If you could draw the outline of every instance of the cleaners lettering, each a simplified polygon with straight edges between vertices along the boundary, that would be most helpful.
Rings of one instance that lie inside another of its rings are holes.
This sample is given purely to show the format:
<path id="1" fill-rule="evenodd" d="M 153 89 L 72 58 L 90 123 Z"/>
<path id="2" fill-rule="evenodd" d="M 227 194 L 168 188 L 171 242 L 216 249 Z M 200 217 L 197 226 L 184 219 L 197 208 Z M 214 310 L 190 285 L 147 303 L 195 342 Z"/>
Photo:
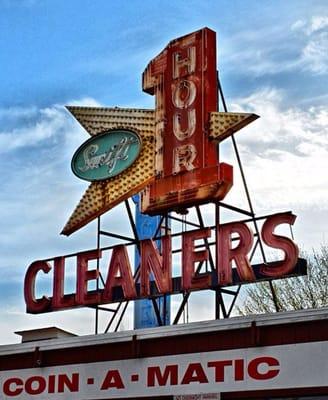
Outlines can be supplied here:
<path id="1" fill-rule="evenodd" d="M 58 257 L 53 260 L 53 267 L 46 261 L 35 261 L 28 268 L 25 278 L 24 290 L 27 312 L 32 313 L 41 313 L 63 309 L 102 304 L 120 301 L 133 300 L 167 294 L 206 289 L 212 289 L 218 286 L 225 286 L 234 284 L 234 275 L 238 274 L 238 279 L 240 283 L 256 281 L 257 277 L 250 262 L 249 255 L 253 246 L 254 234 L 244 222 L 234 222 L 216 226 L 216 272 L 196 273 L 196 264 L 209 260 L 209 249 L 197 250 L 196 241 L 209 239 L 211 235 L 211 228 L 182 232 L 181 278 L 172 278 L 172 252 L 170 236 L 163 236 L 161 240 L 161 254 L 153 240 L 148 239 L 139 241 L 140 257 L 140 265 L 139 272 L 134 279 L 126 245 L 118 245 L 113 248 L 108 264 L 107 277 L 104 283 L 104 288 L 93 290 L 88 289 L 89 283 L 101 277 L 98 269 L 89 269 L 89 260 L 100 260 L 102 256 L 102 250 L 95 250 L 78 253 L 76 257 L 76 293 L 64 294 L 65 272 L 65 257 Z M 297 263 L 299 251 L 297 245 L 290 239 L 274 233 L 276 227 L 284 223 L 292 225 L 297 217 L 290 213 L 280 213 L 268 217 L 263 224 L 260 234 L 264 244 L 272 248 L 280 250 L 284 255 L 283 259 L 270 263 L 261 265 L 259 269 L 262 279 L 277 278 L 291 274 Z M 52 298 L 45 296 L 36 299 L 36 279 L 40 273 L 47 274 L 53 269 Z M 232 246 L 232 241 L 237 238 L 237 245 Z M 233 274 L 233 262 L 236 268 Z"/>

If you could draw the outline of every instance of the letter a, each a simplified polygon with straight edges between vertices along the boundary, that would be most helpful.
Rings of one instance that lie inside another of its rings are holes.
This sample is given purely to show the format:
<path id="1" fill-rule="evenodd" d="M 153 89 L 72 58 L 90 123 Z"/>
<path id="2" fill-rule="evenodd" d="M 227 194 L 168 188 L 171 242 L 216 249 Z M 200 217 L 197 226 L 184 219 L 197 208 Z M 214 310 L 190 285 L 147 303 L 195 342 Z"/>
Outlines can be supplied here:
<path id="1" fill-rule="evenodd" d="M 110 388 L 122 389 L 125 388 L 120 374 L 118 370 L 109 370 L 102 384 L 101 389 L 102 390 L 106 390 Z"/>

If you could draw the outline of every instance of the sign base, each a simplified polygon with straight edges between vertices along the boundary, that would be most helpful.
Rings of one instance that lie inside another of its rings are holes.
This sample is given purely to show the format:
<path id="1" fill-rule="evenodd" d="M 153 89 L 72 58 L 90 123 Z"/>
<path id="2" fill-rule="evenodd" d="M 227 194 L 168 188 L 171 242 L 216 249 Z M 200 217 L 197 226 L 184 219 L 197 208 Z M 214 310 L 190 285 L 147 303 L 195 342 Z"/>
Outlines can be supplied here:
<path id="1" fill-rule="evenodd" d="M 223 199 L 232 187 L 233 181 L 233 170 L 232 166 L 221 162 L 219 166 L 211 167 L 207 167 L 182 174 L 174 175 L 161 179 L 157 179 L 142 192 L 141 207 L 141 211 L 146 214 L 153 215 L 161 214 L 170 211 L 184 213 L 187 208 L 193 206 L 208 203 L 212 201 L 219 201 Z M 168 189 L 175 187 L 174 191 Z"/>

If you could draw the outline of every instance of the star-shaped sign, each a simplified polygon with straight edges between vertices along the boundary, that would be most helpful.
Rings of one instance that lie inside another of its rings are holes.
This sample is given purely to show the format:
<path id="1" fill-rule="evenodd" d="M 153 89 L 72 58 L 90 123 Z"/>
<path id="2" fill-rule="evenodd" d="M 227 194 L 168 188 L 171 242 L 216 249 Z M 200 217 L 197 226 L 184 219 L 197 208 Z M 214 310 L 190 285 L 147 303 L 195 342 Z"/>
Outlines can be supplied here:
<path id="1" fill-rule="evenodd" d="M 78 107 L 66 107 L 92 137 L 118 129 L 127 129 L 138 134 L 141 140 L 141 151 L 134 163 L 121 173 L 111 178 L 92 182 L 87 189 L 79 203 L 63 229 L 61 233 L 65 235 L 69 235 L 114 207 L 126 199 L 139 192 L 152 182 L 155 178 L 155 110 L 113 108 Z M 236 113 L 224 113 L 216 112 L 210 114 L 210 123 L 208 137 L 219 142 L 225 139 L 257 118 L 256 114 Z"/>
<path id="2" fill-rule="evenodd" d="M 250 113 L 241 113 L 219 112 L 211 112 L 210 115 L 210 119 L 209 138 L 218 142 L 221 142 L 233 134 L 260 117 L 256 114 Z"/>
<path id="3" fill-rule="evenodd" d="M 154 128 L 154 110 L 111 108 L 77 107 L 67 107 L 68 109 L 92 137 L 116 129 L 128 129 L 138 134 L 141 140 L 141 150 L 139 156 L 131 166 L 122 173 L 111 178 L 100 181 L 96 181 L 92 182 L 86 191 L 61 233 L 65 235 L 69 235 L 131 196 L 137 193 L 154 179 L 154 165 L 155 151 Z"/>

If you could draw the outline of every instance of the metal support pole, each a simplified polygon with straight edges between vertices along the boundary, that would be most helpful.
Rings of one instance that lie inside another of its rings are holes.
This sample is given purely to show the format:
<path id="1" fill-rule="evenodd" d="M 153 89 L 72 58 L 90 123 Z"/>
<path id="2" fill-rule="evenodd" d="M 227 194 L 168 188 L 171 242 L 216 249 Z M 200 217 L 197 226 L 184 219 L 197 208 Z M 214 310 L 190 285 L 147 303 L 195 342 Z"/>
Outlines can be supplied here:
<path id="1" fill-rule="evenodd" d="M 232 142 L 241 175 L 244 188 L 247 199 L 248 205 L 252 215 L 255 218 L 255 215 L 251 199 L 246 180 L 239 153 L 236 141 L 234 135 L 231 135 Z M 258 225 L 254 218 L 253 222 L 255 231 L 257 235 L 261 253 L 262 254 L 263 262 L 266 263 L 266 258 L 263 245 L 260 236 L 259 232 Z M 227 106 L 225 100 L 220 80 L 218 75 L 218 83 L 219 93 L 222 101 L 224 112 L 228 112 Z M 271 282 L 269 283 L 272 296 L 276 311 L 278 312 L 279 308 L 275 293 L 274 288 Z"/>
<path id="2" fill-rule="evenodd" d="M 100 247 L 100 215 L 97 219 L 97 250 L 99 253 Z M 99 311 L 98 306 L 96 306 L 95 311 L 95 334 L 98 334 L 99 314 Z M 98 293 L 99 289 L 99 279 L 100 261 L 98 256 L 96 266 L 97 273 L 96 286 L 96 290 Z"/>

